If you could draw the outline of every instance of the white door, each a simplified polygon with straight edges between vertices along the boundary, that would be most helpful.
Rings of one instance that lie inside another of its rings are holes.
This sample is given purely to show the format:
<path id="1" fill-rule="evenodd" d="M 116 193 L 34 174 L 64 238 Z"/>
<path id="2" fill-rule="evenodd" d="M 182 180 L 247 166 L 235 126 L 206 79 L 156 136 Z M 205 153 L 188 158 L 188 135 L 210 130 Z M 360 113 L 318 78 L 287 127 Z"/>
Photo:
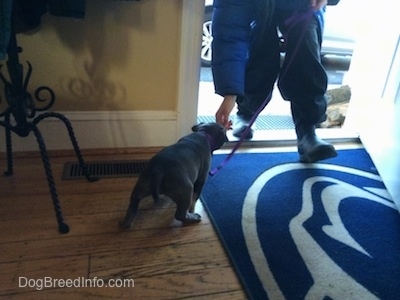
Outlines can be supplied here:
<path id="1" fill-rule="evenodd" d="M 360 13 L 364 14 L 363 21 L 355 26 L 360 26 L 362 33 L 358 36 L 347 79 L 352 87 L 352 97 L 346 121 L 346 126 L 357 128 L 362 142 L 371 156 L 393 199 L 400 209 L 400 19 L 397 12 L 397 1 L 390 0 L 380 3 L 373 1 L 360 1 Z"/>

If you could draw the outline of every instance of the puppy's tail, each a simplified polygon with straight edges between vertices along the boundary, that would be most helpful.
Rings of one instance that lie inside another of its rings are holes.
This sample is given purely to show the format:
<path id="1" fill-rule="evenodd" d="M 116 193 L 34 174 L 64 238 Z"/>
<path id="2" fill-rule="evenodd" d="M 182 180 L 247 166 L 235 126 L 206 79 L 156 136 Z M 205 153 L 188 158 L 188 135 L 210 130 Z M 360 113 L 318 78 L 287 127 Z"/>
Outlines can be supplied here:
<path id="1" fill-rule="evenodd" d="M 161 183 L 164 176 L 164 172 L 163 170 L 155 169 L 153 172 L 152 177 L 150 189 L 151 189 L 151 194 L 153 199 L 155 203 L 158 203 L 160 199 L 159 195 Z"/>

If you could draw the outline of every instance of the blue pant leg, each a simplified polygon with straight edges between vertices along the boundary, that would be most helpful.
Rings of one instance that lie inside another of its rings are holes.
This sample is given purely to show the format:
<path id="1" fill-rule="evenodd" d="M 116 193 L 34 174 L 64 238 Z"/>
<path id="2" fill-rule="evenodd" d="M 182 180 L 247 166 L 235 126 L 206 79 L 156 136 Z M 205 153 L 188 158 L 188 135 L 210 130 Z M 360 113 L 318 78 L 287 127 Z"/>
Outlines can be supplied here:
<path id="1" fill-rule="evenodd" d="M 271 99 L 273 90 L 280 68 L 280 57 L 279 42 L 277 34 L 276 25 L 273 18 L 269 20 L 263 20 L 267 24 L 257 24 L 252 33 L 251 44 L 249 52 L 249 58 L 246 66 L 245 85 L 245 94 L 243 97 L 239 97 L 237 102 L 238 106 L 238 115 L 240 115 L 248 118 L 254 115 L 263 103 L 267 105 Z"/>
<path id="2" fill-rule="evenodd" d="M 308 18 L 302 19 L 300 14 L 298 20 L 290 24 L 285 24 L 286 19 L 294 14 L 293 12 L 281 11 L 277 13 L 281 30 L 285 36 L 286 53 L 284 62 L 278 84 L 279 89 L 284 99 L 291 101 L 291 105 L 292 113 L 295 124 L 302 124 L 315 125 L 325 119 L 325 115 L 327 104 L 325 94 L 327 87 L 327 76 L 324 68 L 321 63 L 320 51 L 322 40 L 322 23 L 320 14 L 310 14 Z"/>

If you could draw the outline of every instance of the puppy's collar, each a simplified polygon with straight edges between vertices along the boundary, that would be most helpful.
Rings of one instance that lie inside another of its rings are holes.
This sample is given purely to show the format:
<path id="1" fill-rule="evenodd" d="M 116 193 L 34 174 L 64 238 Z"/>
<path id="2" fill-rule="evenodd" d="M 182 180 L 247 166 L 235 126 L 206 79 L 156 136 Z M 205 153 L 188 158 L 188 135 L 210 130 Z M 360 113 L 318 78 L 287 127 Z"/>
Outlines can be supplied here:
<path id="1" fill-rule="evenodd" d="M 212 152 L 216 149 L 214 148 L 215 146 L 214 141 L 211 135 L 204 131 L 198 131 L 203 134 L 204 134 L 207 139 L 211 152 Z"/>

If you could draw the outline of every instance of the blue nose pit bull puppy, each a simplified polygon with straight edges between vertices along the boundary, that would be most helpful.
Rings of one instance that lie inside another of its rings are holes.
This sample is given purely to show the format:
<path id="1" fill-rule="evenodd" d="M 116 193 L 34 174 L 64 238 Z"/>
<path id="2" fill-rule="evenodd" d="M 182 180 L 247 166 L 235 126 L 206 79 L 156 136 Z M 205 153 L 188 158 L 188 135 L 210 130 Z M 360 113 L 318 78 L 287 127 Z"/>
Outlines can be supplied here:
<path id="1" fill-rule="evenodd" d="M 164 194 L 173 200 L 177 206 L 175 216 L 176 219 L 185 223 L 195 223 L 200 222 L 201 216 L 194 212 L 194 207 L 197 200 L 207 179 L 211 163 L 211 156 L 214 150 L 221 148 L 227 140 L 226 131 L 223 126 L 217 123 L 202 123 L 192 127 L 192 133 L 182 138 L 176 143 L 163 149 L 154 156 L 149 162 L 148 166 L 142 172 L 132 192 L 129 206 L 126 213 L 124 220 L 120 222 L 120 226 L 124 228 L 130 228 L 137 215 L 139 203 L 145 197 L 152 195 L 155 202 L 159 201 L 159 195 Z"/>

